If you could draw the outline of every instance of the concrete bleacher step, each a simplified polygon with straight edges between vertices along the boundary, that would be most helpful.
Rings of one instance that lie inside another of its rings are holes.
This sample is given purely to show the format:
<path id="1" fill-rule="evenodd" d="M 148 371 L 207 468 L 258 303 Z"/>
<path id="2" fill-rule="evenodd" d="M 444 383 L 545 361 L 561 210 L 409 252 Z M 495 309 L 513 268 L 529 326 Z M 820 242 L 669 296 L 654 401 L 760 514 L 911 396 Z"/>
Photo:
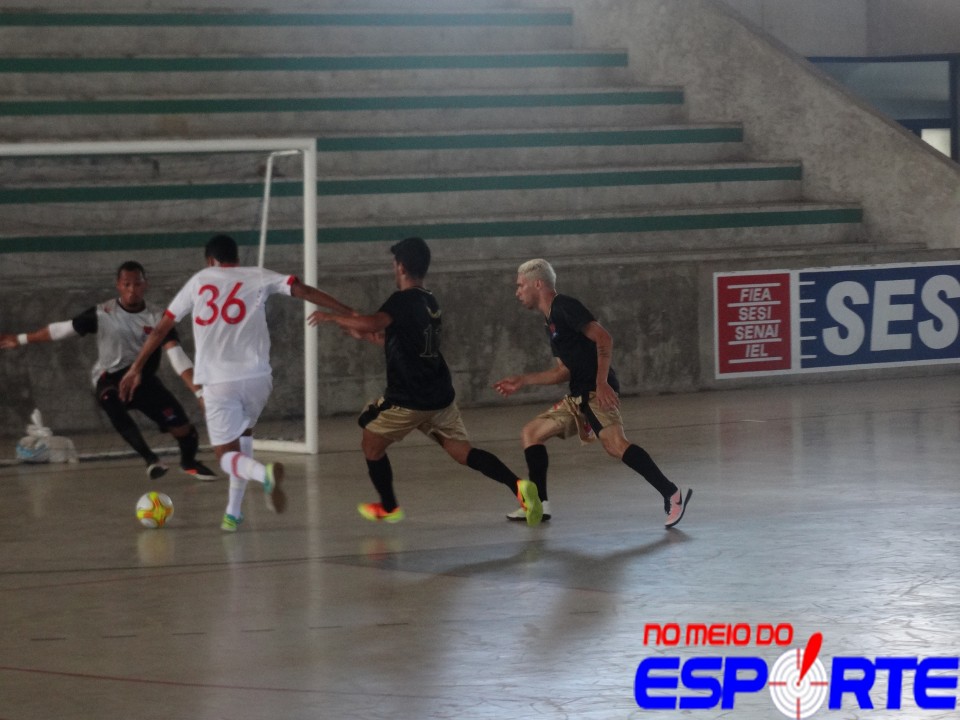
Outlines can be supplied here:
<path id="1" fill-rule="evenodd" d="M 735 204 L 799 200 L 801 196 L 801 166 L 794 163 L 740 163 L 722 165 L 635 167 L 608 167 L 601 170 L 554 169 L 547 173 L 515 173 L 365 178 L 327 178 L 318 183 L 320 224 L 371 220 L 381 216 L 401 220 L 429 215 L 439 218 L 452 218 L 483 213 L 512 214 L 527 212 L 583 214 L 652 207 L 692 205 L 707 199 L 712 204 Z"/>
<path id="2" fill-rule="evenodd" d="M 579 214 L 633 208 L 695 204 L 707 198 L 714 205 L 800 200 L 802 173 L 799 163 L 729 163 L 723 164 L 646 167 L 609 167 L 602 170 L 558 169 L 545 173 L 515 173 L 418 176 L 324 178 L 318 181 L 318 223 L 325 224 L 375 220 L 386 217 L 396 220 L 432 215 L 439 218 L 488 213 L 513 215 L 534 209 L 539 213 L 565 212 Z M 4 206 L 0 232 L 35 220 L 37 206 L 44 206 L 47 215 L 82 218 L 114 215 L 114 226 L 139 225 L 145 216 L 159 228 L 175 225 L 189 215 L 216 217 L 228 222 L 246 198 L 255 209 L 264 192 L 262 182 L 189 183 L 178 184 L 34 186 L 0 188 L 0 206 Z M 272 183 L 270 217 L 279 226 L 297 222 L 301 215 L 302 182 L 279 180 Z"/>
<path id="3" fill-rule="evenodd" d="M 118 87 L 135 87 L 138 95 L 153 97 L 179 97 L 225 95 L 340 93 L 362 88 L 368 93 L 389 90 L 423 91 L 449 87 L 496 88 L 600 87 L 625 85 L 629 82 L 627 53 L 622 50 L 577 50 L 467 53 L 461 52 L 401 54 L 323 54 L 295 55 L 281 49 L 282 54 L 252 57 L 222 56 L 164 56 L 52 58 L 32 57 L 0 58 L 0 97 L 60 98 L 95 98 L 115 94 Z"/>
<path id="4" fill-rule="evenodd" d="M 661 125 L 645 127 L 628 126 L 605 128 L 581 126 L 569 129 L 525 129 L 509 131 L 489 130 L 432 134 L 327 135 L 317 139 L 322 174 L 356 174 L 361 176 L 382 173 L 401 173 L 428 167 L 434 172 L 498 171 L 523 168 L 531 170 L 570 167 L 595 168 L 627 163 L 637 165 L 673 162 L 708 162 L 744 159 L 743 125 L 732 123 L 712 124 Z"/>
<path id="5" fill-rule="evenodd" d="M 513 129 L 637 126 L 676 123 L 684 120 L 683 91 L 678 88 L 599 88 L 568 90 L 440 91 L 428 94 L 394 93 L 296 97 L 127 98 L 54 100 L 0 99 L 0 140 L 105 139 L 287 135 L 312 137 L 322 133 L 406 131 L 437 132 L 490 128 Z"/>
<path id="6" fill-rule="evenodd" d="M 807 258 L 813 264 L 839 265 L 866 264 L 888 262 L 911 262 L 915 260 L 915 253 L 926 248 L 925 243 L 913 242 L 881 245 L 864 240 L 855 242 L 818 245 L 780 245 L 772 247 L 700 248 L 643 251 L 634 249 L 627 253 L 608 253 L 591 258 L 591 263 L 609 265 L 648 263 L 665 263 L 733 261 L 738 262 L 762 260 L 777 262 L 792 262 L 796 258 Z M 460 267 L 456 260 L 438 261 L 436 267 L 454 271 Z M 572 255 L 550 255 L 556 261 L 575 261 L 583 255 L 576 250 Z M 470 261 L 469 268 L 483 267 L 484 261 Z M 490 265 L 501 266 L 500 258 L 488 261 Z M 342 268 L 331 268 L 331 274 L 342 272 Z"/>
<path id="7" fill-rule="evenodd" d="M 545 214 L 533 218 L 528 214 L 509 216 L 504 215 L 445 220 L 430 216 L 390 225 L 351 224 L 321 227 L 319 233 L 327 262 L 361 263 L 369 251 L 362 245 L 383 238 L 389 240 L 414 234 L 439 240 L 451 259 L 478 256 L 481 252 L 500 258 L 572 253 L 593 257 L 609 253 L 719 249 L 733 250 L 748 247 L 772 247 L 803 244 L 826 245 L 861 241 L 862 210 L 857 205 L 802 202 L 659 208 L 577 215 L 572 213 Z"/>
<path id="8" fill-rule="evenodd" d="M 365 135 L 328 135 L 318 138 L 318 177 L 353 175 L 357 177 L 407 173 L 428 168 L 437 174 L 476 171 L 542 170 L 577 167 L 585 169 L 628 164 L 638 166 L 671 163 L 706 163 L 744 160 L 743 127 L 735 123 L 656 126 L 644 128 L 594 128 L 461 132 L 425 135 L 417 133 Z M 219 155 L 111 155 L 92 157 L 0 157 L 0 186 L 16 186 L 42 182 L 54 185 L 120 182 L 182 182 L 203 180 L 210 182 L 260 181 L 263 176 L 267 153 L 234 153 Z M 302 176 L 299 159 L 277 158 L 274 167 L 275 178 Z"/>
<path id="9" fill-rule="evenodd" d="M 861 242 L 862 210 L 857 205 L 804 202 L 663 208 L 635 212 L 599 213 L 582 216 L 565 213 L 549 215 L 484 216 L 454 220 L 438 220 L 433 215 L 396 224 L 357 223 L 320 227 L 318 236 L 324 265 L 361 266 L 380 262 L 389 243 L 408 235 L 419 234 L 436 242 L 436 255 L 450 260 L 488 257 L 515 258 L 576 252 L 594 257 L 610 253 L 723 250 L 732 253 L 747 248 L 774 248 L 782 246 L 826 246 Z M 79 234 L 66 223 L 58 235 L 51 231 L 33 235 L 0 237 L 0 251 L 13 253 L 200 248 L 212 232 L 230 231 L 243 245 L 255 245 L 260 233 L 254 218 L 246 224 L 235 213 L 231 219 L 184 213 L 183 227 L 159 231 L 151 224 L 121 232 Z M 269 242 L 276 245 L 301 245 L 303 229 L 276 227 L 269 234 Z M 115 217 L 105 217 L 101 228 L 112 228 Z"/>
<path id="10" fill-rule="evenodd" d="M 233 11 L 224 12 L 216 7 L 206 10 L 194 0 L 192 10 L 178 7 L 166 12 L 155 3 L 146 3 L 146 12 L 137 12 L 137 4 L 125 0 L 121 12 L 116 12 L 116 3 L 108 3 L 107 12 L 92 12 L 96 5 L 87 0 L 83 12 L 62 12 L 62 1 L 45 12 L 37 12 L 43 4 L 33 0 L 30 11 L 0 11 L 0 48 L 6 57 L 56 56 L 85 57 L 92 53 L 125 55 L 204 54 L 217 55 L 260 55 L 278 52 L 311 53 L 322 47 L 324 53 L 364 53 L 440 51 L 489 51 L 566 49 L 572 47 L 573 13 L 569 10 L 516 9 L 487 7 L 479 2 L 448 10 L 450 3 L 416 8 L 407 3 L 380 4 L 379 9 L 360 2 L 344 3 L 311 3 L 311 7 L 285 10 L 282 4 L 272 3 L 271 12 L 263 12 L 261 2 L 246 11 L 239 11 L 240 3 L 231 2 Z"/>

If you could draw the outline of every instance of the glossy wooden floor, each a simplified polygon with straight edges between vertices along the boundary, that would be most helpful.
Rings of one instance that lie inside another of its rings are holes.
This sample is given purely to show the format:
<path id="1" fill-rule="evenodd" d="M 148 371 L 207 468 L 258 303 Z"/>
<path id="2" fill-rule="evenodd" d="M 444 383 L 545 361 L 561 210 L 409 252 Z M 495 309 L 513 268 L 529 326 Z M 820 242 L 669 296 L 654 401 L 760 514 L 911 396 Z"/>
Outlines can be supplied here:
<path id="1" fill-rule="evenodd" d="M 152 484 L 134 460 L 0 469 L 0 720 L 211 719 L 606 719 L 676 717 L 680 712 L 639 710 L 632 687 L 638 662 L 653 655 L 757 654 L 773 662 L 786 648 L 666 648 L 643 644 L 647 624 L 734 623 L 789 625 L 795 633 L 792 649 L 822 631 L 824 663 L 839 655 L 958 655 L 960 642 L 960 381 L 947 377 L 629 399 L 623 404 L 628 436 L 649 450 L 672 479 L 695 489 L 688 515 L 674 532 L 662 529 L 662 503 L 651 488 L 597 448 L 555 441 L 550 445 L 552 522 L 535 529 L 503 519 L 515 506 L 504 488 L 458 465 L 418 438 L 391 451 L 399 496 L 409 518 L 399 525 L 373 525 L 356 516 L 355 503 L 373 499 L 351 418 L 323 421 L 323 455 L 286 457 L 291 508 L 281 517 L 266 512 L 259 494 L 248 494 L 245 524 L 238 535 L 224 535 L 218 527 L 226 496 L 225 481 L 203 484 L 172 474 Z M 518 430 L 539 406 L 504 406 L 464 412 L 475 442 L 522 469 Z M 172 495 L 177 514 L 167 529 L 140 529 L 132 510 L 141 492 L 156 488 Z M 699 710 L 690 717 L 770 720 L 782 716 L 765 692 L 739 698 L 735 711 Z M 908 692 L 903 711 L 845 709 L 841 717 L 955 717 L 955 712 L 911 712 Z"/>

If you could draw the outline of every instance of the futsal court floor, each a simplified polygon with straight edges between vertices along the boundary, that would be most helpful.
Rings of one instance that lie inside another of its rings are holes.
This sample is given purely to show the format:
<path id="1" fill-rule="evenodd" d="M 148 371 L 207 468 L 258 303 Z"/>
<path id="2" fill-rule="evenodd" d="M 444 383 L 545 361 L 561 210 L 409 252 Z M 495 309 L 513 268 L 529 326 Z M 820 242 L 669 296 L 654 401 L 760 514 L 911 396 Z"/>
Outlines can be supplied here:
<path id="1" fill-rule="evenodd" d="M 821 384 L 624 399 L 627 437 L 645 447 L 674 481 L 695 491 L 686 516 L 676 530 L 664 530 L 662 502 L 650 486 L 598 448 L 554 440 L 549 444 L 552 521 L 535 528 L 504 520 L 516 504 L 501 486 L 453 462 L 422 438 L 408 440 L 391 451 L 398 495 L 408 519 L 396 525 L 372 524 L 356 515 L 356 503 L 374 500 L 358 445 L 360 433 L 351 417 L 321 421 L 321 455 L 261 457 L 286 462 L 290 507 L 284 515 L 270 514 L 254 486 L 247 492 L 246 522 L 235 536 L 219 531 L 227 482 L 200 483 L 173 471 L 157 482 L 148 481 L 138 460 L 0 467 L 0 720 L 299 720 L 548 719 L 725 718 L 768 720 L 788 716 L 775 708 L 771 689 L 737 695 L 734 709 L 641 710 L 633 696 L 637 668 L 647 658 L 761 657 L 772 667 L 781 654 L 804 649 L 813 633 L 823 634 L 819 659 L 828 670 L 836 657 L 955 657 L 960 650 L 960 381 L 950 376 Z M 523 472 L 519 428 L 544 405 L 505 404 L 463 412 L 474 442 Z M 861 710 L 848 695 L 841 711 L 819 710 L 818 717 L 940 719 L 957 713 L 917 709 L 906 674 L 902 710 L 886 709 L 885 681 L 871 691 L 876 710 Z M 141 529 L 133 515 L 136 499 L 151 488 L 171 495 L 177 514 L 163 530 Z M 689 645 L 686 630 L 701 623 L 749 627 L 751 641 L 736 647 Z M 756 645 L 759 626 L 778 627 L 780 644 Z M 667 628 L 676 645 L 657 644 L 648 626 Z"/>

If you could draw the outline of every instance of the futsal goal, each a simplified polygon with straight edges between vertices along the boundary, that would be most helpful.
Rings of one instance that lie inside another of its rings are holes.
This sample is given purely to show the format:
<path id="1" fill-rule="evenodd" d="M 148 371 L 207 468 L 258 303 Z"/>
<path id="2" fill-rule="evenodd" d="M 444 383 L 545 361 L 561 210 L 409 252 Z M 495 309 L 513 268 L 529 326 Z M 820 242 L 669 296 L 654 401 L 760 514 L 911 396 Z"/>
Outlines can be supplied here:
<path id="1" fill-rule="evenodd" d="M 317 285 L 317 152 L 314 138 L 221 139 L 0 144 L 0 281 L 5 284 L 4 332 L 32 330 L 48 322 L 64 320 L 111 296 L 113 274 L 121 261 L 142 258 L 151 286 L 147 300 L 163 308 L 182 283 L 202 267 L 202 246 L 212 234 L 223 231 L 239 239 L 244 264 L 265 264 L 278 271 L 301 273 L 306 284 Z M 5 375 L 24 378 L 16 404 L 20 410 L 35 404 L 54 433 L 74 437 L 87 431 L 106 439 L 94 442 L 84 455 L 103 457 L 125 454 L 130 450 L 116 437 L 89 396 L 89 365 L 96 343 L 74 338 L 42 348 L 25 348 L 0 358 Z M 316 330 L 305 323 L 312 305 L 301 315 L 289 305 L 274 312 L 279 325 L 271 325 L 274 342 L 275 393 L 256 434 L 255 448 L 268 451 L 314 454 L 318 453 L 318 343 Z M 170 370 L 160 376 L 168 387 L 180 396 L 186 390 Z M 202 426 L 199 410 L 184 402 L 192 421 Z M 149 424 L 143 425 L 148 443 L 171 442 L 149 434 Z M 51 370 L 47 382 L 35 382 L 45 366 Z M 8 413 L 2 435 L 12 435 Z M 181 335 L 190 335 L 185 323 L 180 324 Z M 278 366 L 278 334 L 283 353 Z M 67 367 L 71 362 L 79 366 L 76 373 Z M 192 337 L 183 341 L 192 350 Z M 37 287 L 48 289 L 46 299 Z"/>

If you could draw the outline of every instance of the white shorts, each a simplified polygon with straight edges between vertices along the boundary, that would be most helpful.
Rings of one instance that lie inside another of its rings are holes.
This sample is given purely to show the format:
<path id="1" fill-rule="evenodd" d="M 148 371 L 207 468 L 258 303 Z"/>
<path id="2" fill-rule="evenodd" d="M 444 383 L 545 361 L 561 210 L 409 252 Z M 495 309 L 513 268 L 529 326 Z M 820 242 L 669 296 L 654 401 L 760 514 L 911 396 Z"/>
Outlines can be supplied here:
<path id="1" fill-rule="evenodd" d="M 252 378 L 205 385 L 203 397 L 208 436 L 212 445 L 216 446 L 228 444 L 240 438 L 246 430 L 255 426 L 272 393 L 272 376 L 267 375 Z"/>

